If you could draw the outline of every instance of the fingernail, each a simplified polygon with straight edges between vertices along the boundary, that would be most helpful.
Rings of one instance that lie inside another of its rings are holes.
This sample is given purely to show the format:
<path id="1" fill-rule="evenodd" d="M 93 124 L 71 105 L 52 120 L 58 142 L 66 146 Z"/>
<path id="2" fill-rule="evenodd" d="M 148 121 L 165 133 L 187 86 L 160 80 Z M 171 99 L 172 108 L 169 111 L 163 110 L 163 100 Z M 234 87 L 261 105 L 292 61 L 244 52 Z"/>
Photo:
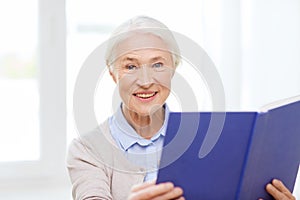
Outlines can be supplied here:
<path id="1" fill-rule="evenodd" d="M 175 188 L 176 194 L 181 195 L 179 194 L 183 194 L 183 192 L 182 188 L 178 187 Z"/>
<path id="2" fill-rule="evenodd" d="M 272 188 L 272 184 L 268 183 L 266 186 L 266 189 L 270 188 L 271 186 Z"/>
<path id="3" fill-rule="evenodd" d="M 273 179 L 272 183 L 275 184 L 279 184 L 280 182 L 281 181 L 277 179 Z"/>
<path id="4" fill-rule="evenodd" d="M 173 188 L 174 187 L 173 183 L 169 182 L 167 183 L 166 184 L 166 188 L 169 189 Z"/>

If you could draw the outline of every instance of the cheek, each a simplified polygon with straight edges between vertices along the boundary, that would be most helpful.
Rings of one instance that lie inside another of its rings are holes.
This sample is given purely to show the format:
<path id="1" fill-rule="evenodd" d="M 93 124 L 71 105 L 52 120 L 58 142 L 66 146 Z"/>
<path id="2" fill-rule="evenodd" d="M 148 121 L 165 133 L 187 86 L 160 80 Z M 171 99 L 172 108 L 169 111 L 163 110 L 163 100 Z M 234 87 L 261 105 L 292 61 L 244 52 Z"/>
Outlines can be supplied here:
<path id="1" fill-rule="evenodd" d="M 130 97 L 131 91 L 135 90 L 134 89 L 134 85 L 135 81 L 133 77 L 128 76 L 124 76 L 118 80 L 118 84 L 119 90 L 120 95 L 123 101 L 128 98 L 129 95 Z"/>
<path id="2" fill-rule="evenodd" d="M 169 74 L 159 74 L 155 77 L 155 81 L 160 85 L 164 87 L 165 89 L 170 91 L 171 89 L 171 84 L 172 76 Z"/>
<path id="3" fill-rule="evenodd" d="M 161 100 L 165 101 L 168 97 L 170 95 L 170 91 L 171 91 L 169 87 L 164 87 L 163 90 L 162 98 L 164 98 Z"/>

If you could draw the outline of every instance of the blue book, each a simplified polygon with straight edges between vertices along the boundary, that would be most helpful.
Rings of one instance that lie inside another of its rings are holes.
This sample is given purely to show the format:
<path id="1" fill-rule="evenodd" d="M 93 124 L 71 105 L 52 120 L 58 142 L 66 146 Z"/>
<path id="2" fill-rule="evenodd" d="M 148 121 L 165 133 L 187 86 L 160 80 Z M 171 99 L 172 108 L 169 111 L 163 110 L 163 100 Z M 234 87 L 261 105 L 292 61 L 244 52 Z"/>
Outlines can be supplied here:
<path id="1" fill-rule="evenodd" d="M 265 185 L 274 178 L 280 179 L 292 192 L 295 184 L 300 161 L 300 96 L 269 105 L 259 112 L 194 112 L 170 113 L 168 126 L 167 128 L 157 181 L 158 183 L 162 182 L 171 181 L 176 185 L 182 187 L 184 191 L 184 195 L 187 200 L 196 200 L 200 199 L 211 200 L 218 200 L 222 199 L 231 200 L 254 200 L 260 198 L 269 199 L 273 199 L 265 190 Z"/>

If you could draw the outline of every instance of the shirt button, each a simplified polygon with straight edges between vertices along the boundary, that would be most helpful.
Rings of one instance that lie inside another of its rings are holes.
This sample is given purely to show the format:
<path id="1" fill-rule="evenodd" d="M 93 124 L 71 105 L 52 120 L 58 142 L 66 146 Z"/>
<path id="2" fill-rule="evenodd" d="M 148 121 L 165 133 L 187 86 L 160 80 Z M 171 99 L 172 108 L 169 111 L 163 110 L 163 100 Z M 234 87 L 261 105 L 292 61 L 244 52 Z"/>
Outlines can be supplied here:
<path id="1" fill-rule="evenodd" d="M 140 168 L 139 171 L 140 172 L 144 172 L 146 170 L 144 168 Z"/>

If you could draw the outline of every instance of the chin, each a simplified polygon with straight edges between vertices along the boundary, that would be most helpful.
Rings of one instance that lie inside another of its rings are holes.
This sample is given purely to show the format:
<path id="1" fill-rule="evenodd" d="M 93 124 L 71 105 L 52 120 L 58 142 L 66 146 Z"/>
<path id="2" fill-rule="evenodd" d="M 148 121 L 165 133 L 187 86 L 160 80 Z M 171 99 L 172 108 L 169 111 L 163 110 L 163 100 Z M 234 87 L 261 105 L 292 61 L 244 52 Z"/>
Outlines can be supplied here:
<path id="1" fill-rule="evenodd" d="M 161 108 L 162 108 L 163 104 L 154 104 L 156 105 L 148 106 L 144 106 L 137 108 L 136 106 L 134 109 L 130 109 L 132 110 L 138 114 L 138 115 L 142 116 L 146 116 L 150 115 L 154 113 Z"/>

